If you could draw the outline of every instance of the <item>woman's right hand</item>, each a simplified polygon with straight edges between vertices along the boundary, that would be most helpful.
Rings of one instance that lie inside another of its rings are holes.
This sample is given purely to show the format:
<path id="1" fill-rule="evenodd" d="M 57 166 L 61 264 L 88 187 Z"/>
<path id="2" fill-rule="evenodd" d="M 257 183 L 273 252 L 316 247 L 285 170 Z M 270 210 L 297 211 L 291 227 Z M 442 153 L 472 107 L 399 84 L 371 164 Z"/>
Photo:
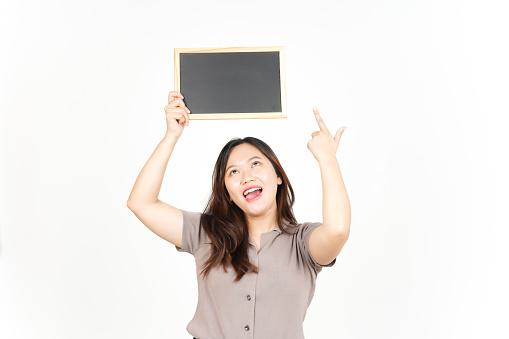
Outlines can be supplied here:
<path id="1" fill-rule="evenodd" d="M 180 92 L 176 91 L 171 91 L 168 96 L 168 105 L 164 108 L 166 116 L 167 130 L 167 134 L 178 138 L 182 133 L 184 128 L 189 125 L 189 116 L 190 111 L 185 105 L 183 100 L 183 96 Z"/>

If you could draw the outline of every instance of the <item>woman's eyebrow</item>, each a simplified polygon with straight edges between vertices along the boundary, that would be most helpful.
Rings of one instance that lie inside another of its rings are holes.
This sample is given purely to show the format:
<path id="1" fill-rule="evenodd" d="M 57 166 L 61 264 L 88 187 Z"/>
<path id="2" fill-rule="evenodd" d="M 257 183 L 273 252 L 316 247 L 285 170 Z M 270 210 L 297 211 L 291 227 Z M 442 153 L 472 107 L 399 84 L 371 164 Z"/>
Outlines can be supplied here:
<path id="1" fill-rule="evenodd" d="M 254 156 L 252 157 L 246 161 L 249 162 L 254 159 L 258 159 L 262 160 L 262 158 L 258 156 Z M 226 170 L 227 171 L 231 168 L 239 165 L 237 164 L 232 164 L 234 165 L 230 165 Z"/>

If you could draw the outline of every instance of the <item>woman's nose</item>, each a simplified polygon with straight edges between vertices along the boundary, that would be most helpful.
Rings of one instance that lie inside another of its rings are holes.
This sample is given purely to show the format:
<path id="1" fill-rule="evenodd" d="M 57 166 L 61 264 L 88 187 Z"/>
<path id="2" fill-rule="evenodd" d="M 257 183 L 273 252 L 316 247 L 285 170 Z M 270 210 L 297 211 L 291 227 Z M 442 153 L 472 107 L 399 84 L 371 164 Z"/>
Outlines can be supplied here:
<path id="1" fill-rule="evenodd" d="M 244 174 L 242 180 L 242 184 L 245 184 L 250 182 L 254 180 L 254 177 L 248 172 L 244 172 Z"/>

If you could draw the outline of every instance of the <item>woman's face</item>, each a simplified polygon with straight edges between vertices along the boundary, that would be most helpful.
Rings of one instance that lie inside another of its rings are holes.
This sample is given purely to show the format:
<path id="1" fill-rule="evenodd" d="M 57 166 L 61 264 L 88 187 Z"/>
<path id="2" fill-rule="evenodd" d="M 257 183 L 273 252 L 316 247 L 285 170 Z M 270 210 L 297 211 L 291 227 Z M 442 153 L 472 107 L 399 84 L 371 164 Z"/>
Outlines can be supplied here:
<path id="1" fill-rule="evenodd" d="M 269 159 L 256 147 L 248 143 L 244 143 L 233 148 L 227 161 L 225 177 L 225 185 L 232 201 L 248 216 L 254 217 L 276 212 L 277 205 L 276 200 L 277 186 L 283 182 L 277 175 Z"/>

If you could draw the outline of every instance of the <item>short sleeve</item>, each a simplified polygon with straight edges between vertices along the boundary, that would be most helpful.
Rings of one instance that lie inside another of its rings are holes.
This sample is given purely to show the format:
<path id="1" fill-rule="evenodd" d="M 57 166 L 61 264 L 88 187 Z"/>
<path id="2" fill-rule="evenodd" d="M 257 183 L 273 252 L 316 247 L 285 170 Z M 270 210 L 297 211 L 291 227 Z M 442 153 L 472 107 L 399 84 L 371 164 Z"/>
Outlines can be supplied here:
<path id="1" fill-rule="evenodd" d="M 193 212 L 182 210 L 183 216 L 183 223 L 182 244 L 182 248 L 175 246 L 176 250 L 180 252 L 186 252 L 192 254 L 205 242 L 207 237 L 205 232 L 200 225 L 200 222 L 202 213 L 197 212 Z"/>
<path id="2" fill-rule="evenodd" d="M 336 257 L 333 261 L 326 265 L 321 265 L 314 260 L 310 252 L 309 247 L 309 240 L 312 233 L 315 229 L 322 225 L 322 223 L 302 223 L 298 232 L 299 236 L 299 245 L 301 248 L 301 252 L 305 256 L 308 263 L 318 271 L 321 271 L 323 267 L 331 267 L 336 263 Z"/>

